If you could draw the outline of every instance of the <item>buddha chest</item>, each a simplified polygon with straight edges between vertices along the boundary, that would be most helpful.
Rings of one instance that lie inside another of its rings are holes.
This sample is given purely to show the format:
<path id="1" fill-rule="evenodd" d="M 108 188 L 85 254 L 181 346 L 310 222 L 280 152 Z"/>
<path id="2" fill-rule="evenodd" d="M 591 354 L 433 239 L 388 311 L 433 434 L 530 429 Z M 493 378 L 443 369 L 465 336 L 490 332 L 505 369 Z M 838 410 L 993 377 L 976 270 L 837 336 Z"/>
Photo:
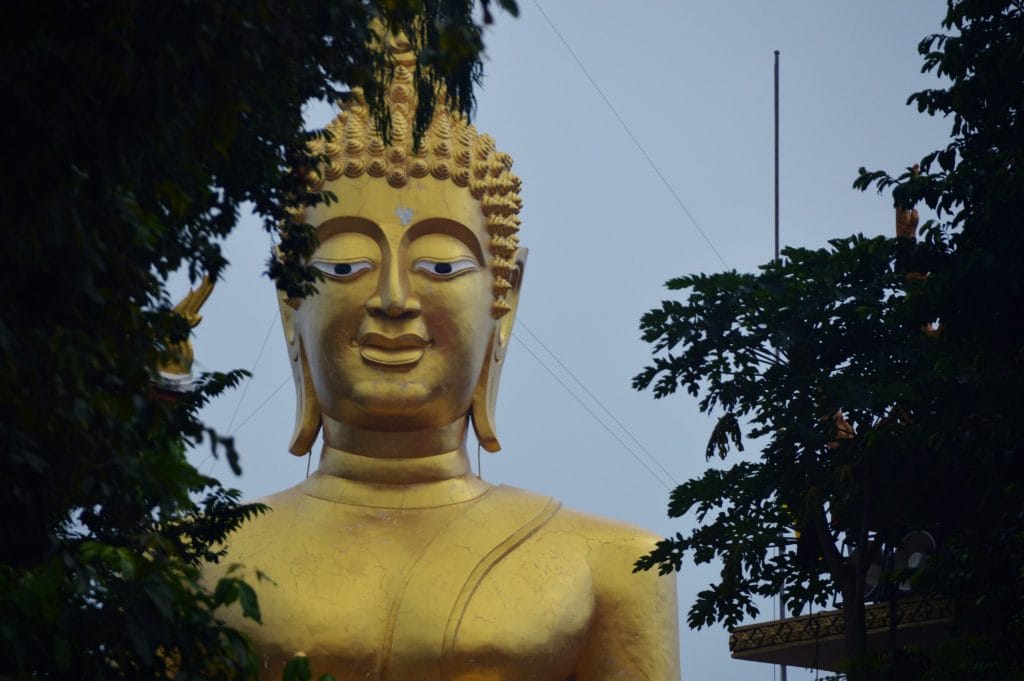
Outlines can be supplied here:
<path id="1" fill-rule="evenodd" d="M 409 681 L 473 680 L 564 681 L 571 676 L 585 644 L 595 605 L 590 567 L 571 535 L 551 530 L 559 506 L 547 499 L 515 490 L 509 495 L 498 489 L 476 500 L 445 506 L 397 510 L 344 505 L 290 492 L 269 501 L 275 510 L 242 528 L 232 544 L 230 559 L 266 573 L 274 581 L 258 584 L 264 626 L 232 622 L 248 631 L 263 658 L 266 678 L 277 678 L 285 662 L 299 652 L 309 656 L 315 676 L 328 671 L 340 680 Z"/>

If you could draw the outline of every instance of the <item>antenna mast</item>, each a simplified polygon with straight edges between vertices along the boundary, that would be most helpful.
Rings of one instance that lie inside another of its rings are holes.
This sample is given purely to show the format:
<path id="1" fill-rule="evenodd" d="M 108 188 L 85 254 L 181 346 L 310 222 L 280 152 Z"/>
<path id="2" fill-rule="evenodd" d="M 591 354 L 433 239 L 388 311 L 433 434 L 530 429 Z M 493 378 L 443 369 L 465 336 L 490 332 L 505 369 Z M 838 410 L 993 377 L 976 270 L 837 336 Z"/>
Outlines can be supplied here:
<path id="1" fill-rule="evenodd" d="M 777 264 L 780 259 L 780 216 L 779 165 L 779 76 L 780 70 L 779 61 L 780 51 L 775 49 L 774 54 L 774 238 L 773 261 Z M 779 594 L 779 611 L 780 619 L 785 619 L 784 585 Z M 781 556 L 785 539 L 784 530 L 780 528 L 778 552 Z M 780 681 L 787 681 L 787 666 L 783 664 L 780 667 Z M 778 358 L 778 351 L 776 350 L 776 361 Z"/>

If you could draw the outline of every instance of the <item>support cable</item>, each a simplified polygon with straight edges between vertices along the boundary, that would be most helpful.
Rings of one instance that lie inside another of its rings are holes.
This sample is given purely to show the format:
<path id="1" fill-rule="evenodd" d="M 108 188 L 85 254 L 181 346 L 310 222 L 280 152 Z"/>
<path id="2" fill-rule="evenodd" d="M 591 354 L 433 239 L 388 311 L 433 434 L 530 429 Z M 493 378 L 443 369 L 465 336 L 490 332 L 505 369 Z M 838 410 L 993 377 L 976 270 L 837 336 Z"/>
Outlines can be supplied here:
<path id="1" fill-rule="evenodd" d="M 721 254 L 678 195 L 624 120 L 620 115 L 547 14 L 537 0 L 533 0 L 535 5 L 550 27 L 612 113 L 678 205 L 686 215 L 725 268 L 729 270 L 729 266 Z"/>
<path id="2" fill-rule="evenodd" d="M 226 430 L 230 433 L 238 413 L 240 407 L 252 382 L 255 371 L 261 359 L 266 347 L 275 323 L 281 313 L 277 312 L 268 327 L 257 355 L 254 361 L 248 378 L 233 412 Z"/>
<path id="3" fill-rule="evenodd" d="M 230 435 L 232 431 L 232 427 L 254 377 L 256 369 L 261 359 L 268 342 L 273 327 L 279 316 L 277 311 L 269 324 L 260 348 L 249 372 L 250 376 L 246 380 L 227 427 L 225 430 Z M 211 474 L 216 465 L 217 460 L 212 452 L 197 466 L 197 470 L 213 457 L 213 461 L 207 474 Z M 204 371 L 209 371 L 204 365 L 200 365 Z M 194 363 L 199 363 L 194 360 Z"/>
<path id="4" fill-rule="evenodd" d="M 660 484 L 667 490 L 671 492 L 671 487 L 641 458 L 636 454 L 628 444 L 624 441 L 574 392 L 562 380 L 519 336 L 513 333 L 512 337 L 522 345 L 527 351 L 584 409 L 596 421 L 621 445 L 631 457 L 635 460 Z"/>
<path id="5" fill-rule="evenodd" d="M 243 419 L 233 431 L 229 432 L 229 436 L 233 436 L 261 410 L 290 380 L 292 376 L 286 376 L 276 388 L 253 410 Z"/>
<path id="6" fill-rule="evenodd" d="M 676 479 L 665 467 L 639 440 L 588 388 L 530 328 L 523 320 L 519 318 L 518 323 L 555 361 L 604 412 L 624 432 L 662 473 L 675 485 L 679 484 Z"/>
<path id="7" fill-rule="evenodd" d="M 232 431 L 228 432 L 228 437 L 232 437 L 254 417 L 288 382 L 292 376 L 287 376 L 276 388 L 247 415 Z M 214 458 L 206 475 L 212 474 L 218 460 Z"/>

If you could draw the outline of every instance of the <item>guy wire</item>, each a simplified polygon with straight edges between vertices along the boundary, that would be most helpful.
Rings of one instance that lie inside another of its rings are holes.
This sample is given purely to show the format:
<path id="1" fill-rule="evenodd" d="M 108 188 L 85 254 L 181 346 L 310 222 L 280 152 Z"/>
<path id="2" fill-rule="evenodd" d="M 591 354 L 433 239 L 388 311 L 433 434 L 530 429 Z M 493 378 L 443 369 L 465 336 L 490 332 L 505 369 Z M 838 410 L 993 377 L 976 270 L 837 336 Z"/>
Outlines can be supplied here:
<path id="1" fill-rule="evenodd" d="M 512 337 L 519 342 L 550 375 L 606 430 L 652 477 L 668 491 L 673 489 L 630 448 L 628 444 L 624 441 L 577 395 L 564 383 L 552 369 L 545 364 L 529 345 L 524 342 L 517 334 L 513 333 Z"/>
<path id="2" fill-rule="evenodd" d="M 522 327 L 573 379 L 586 393 L 632 440 L 665 475 L 673 484 L 678 485 L 678 481 L 674 477 L 661 463 L 639 440 L 585 385 L 559 358 L 528 326 L 525 321 L 519 318 L 518 322 Z"/>
<path id="3" fill-rule="evenodd" d="M 669 192 L 675 201 L 692 223 L 725 268 L 729 270 L 729 266 L 710 238 L 691 213 L 642 145 L 607 97 L 539 3 L 538 0 L 533 0 L 534 4 L 563 45 L 630 138 L 636 147 Z"/>

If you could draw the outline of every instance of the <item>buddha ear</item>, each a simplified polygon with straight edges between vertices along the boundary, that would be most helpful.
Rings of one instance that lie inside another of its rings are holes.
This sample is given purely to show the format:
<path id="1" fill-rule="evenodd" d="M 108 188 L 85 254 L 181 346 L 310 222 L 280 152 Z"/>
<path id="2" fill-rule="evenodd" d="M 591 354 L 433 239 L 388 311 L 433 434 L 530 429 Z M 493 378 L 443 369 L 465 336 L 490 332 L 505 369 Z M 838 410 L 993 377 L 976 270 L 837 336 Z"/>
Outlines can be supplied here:
<path id="1" fill-rule="evenodd" d="M 289 451 L 296 456 L 304 456 L 311 450 L 321 426 L 321 411 L 315 394 L 302 339 L 296 328 L 295 321 L 296 313 L 301 305 L 301 299 L 288 298 L 283 292 L 278 291 L 278 299 L 281 319 L 287 345 L 296 393 L 296 420 L 294 430 L 289 443 Z"/>
<path id="2" fill-rule="evenodd" d="M 513 258 L 516 265 L 510 287 L 504 295 L 509 309 L 496 321 L 471 406 L 471 417 L 477 440 L 483 448 L 490 452 L 498 452 L 501 448 L 496 434 L 495 423 L 495 413 L 498 390 L 505 357 L 511 340 L 514 321 L 518 306 L 519 299 L 528 252 L 526 248 L 519 248 Z"/>

